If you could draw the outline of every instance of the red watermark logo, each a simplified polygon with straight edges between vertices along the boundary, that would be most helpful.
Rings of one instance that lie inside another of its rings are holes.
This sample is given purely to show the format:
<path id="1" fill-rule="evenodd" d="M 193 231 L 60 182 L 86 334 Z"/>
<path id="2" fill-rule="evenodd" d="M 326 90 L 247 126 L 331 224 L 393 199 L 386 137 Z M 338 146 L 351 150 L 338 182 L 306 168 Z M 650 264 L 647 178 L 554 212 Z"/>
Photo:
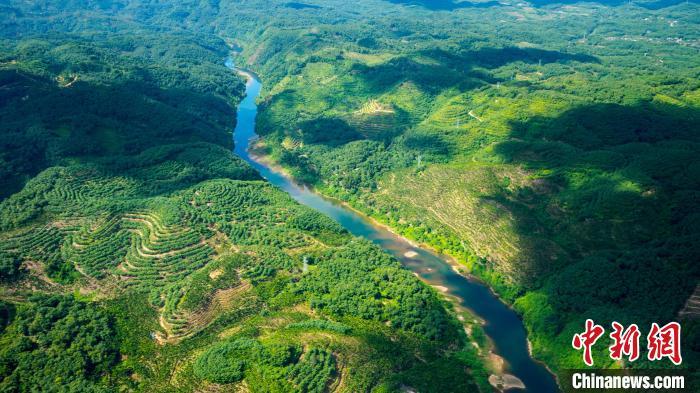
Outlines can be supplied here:
<path id="1" fill-rule="evenodd" d="M 660 327 L 657 323 L 653 323 L 647 337 L 648 360 L 655 361 L 667 358 L 677 365 L 682 363 L 680 343 L 681 337 L 681 325 L 675 321 Z M 625 356 L 632 363 L 640 357 L 640 346 L 639 341 L 641 333 L 637 324 L 631 324 L 626 328 L 618 322 L 612 322 L 613 331 L 609 335 L 613 342 L 609 347 L 610 359 L 620 360 Z M 605 329 L 588 318 L 585 323 L 585 331 L 574 335 L 572 341 L 573 348 L 577 350 L 583 349 L 583 361 L 588 366 L 593 366 L 592 348 L 605 333 Z"/>
<path id="2" fill-rule="evenodd" d="M 615 360 L 622 360 L 623 355 L 627 356 L 629 361 L 633 362 L 639 358 L 639 336 L 641 334 L 637 325 L 633 324 L 626 329 L 620 324 L 614 321 L 612 324 L 614 331 L 609 335 L 613 340 L 613 344 L 609 347 L 610 357 Z"/>
<path id="3" fill-rule="evenodd" d="M 647 338 L 649 351 L 648 356 L 649 361 L 660 360 L 667 356 L 675 365 L 681 365 L 682 359 L 680 345 L 680 339 L 681 327 L 679 323 L 675 322 L 671 322 L 660 328 L 657 323 L 653 323 L 651 330 Z"/>

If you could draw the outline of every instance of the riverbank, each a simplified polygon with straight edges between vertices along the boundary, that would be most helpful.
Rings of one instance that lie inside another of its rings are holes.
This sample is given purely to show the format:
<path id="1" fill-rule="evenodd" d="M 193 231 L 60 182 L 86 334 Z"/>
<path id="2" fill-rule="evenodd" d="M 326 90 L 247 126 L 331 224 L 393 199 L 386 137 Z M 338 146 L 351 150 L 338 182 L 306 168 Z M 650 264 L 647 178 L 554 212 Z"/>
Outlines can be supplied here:
<path id="1" fill-rule="evenodd" d="M 514 378 L 518 378 L 528 392 L 551 393 L 560 391 L 555 380 L 546 368 L 532 358 L 528 348 L 527 335 L 521 319 L 512 308 L 505 304 L 482 282 L 470 276 L 454 258 L 437 253 L 435 249 L 427 244 L 423 246 L 397 233 L 394 228 L 370 216 L 347 203 L 328 196 L 308 185 L 296 183 L 291 171 L 274 161 L 265 145 L 255 132 L 255 119 L 257 115 L 255 100 L 262 86 L 252 73 L 241 72 L 248 80 L 246 87 L 247 96 L 239 107 L 239 120 L 234 133 L 235 153 L 253 166 L 260 174 L 272 184 L 286 192 L 296 201 L 332 218 L 354 235 L 369 240 L 400 261 L 403 266 L 441 293 L 450 304 L 471 340 L 479 349 L 478 355 L 487 371 L 495 377 L 491 379 L 499 389 L 506 389 L 509 384 L 519 384 Z"/>
<path id="2" fill-rule="evenodd" d="M 492 296 L 494 296 L 522 320 L 521 314 L 517 312 L 511 303 L 502 298 L 484 281 L 478 277 L 466 271 L 466 266 L 454 256 L 440 252 L 430 244 L 413 240 L 402 235 L 396 229 L 359 209 L 347 202 L 324 193 L 313 185 L 303 184 L 303 187 L 329 201 L 351 211 L 375 227 L 380 228 L 392 234 L 397 239 L 414 247 L 428 250 L 439 258 L 445 263 L 457 274 L 468 280 L 474 281 L 487 288 Z M 501 357 L 493 351 L 494 346 L 491 339 L 487 336 L 490 345 L 486 357 L 486 363 L 492 374 L 489 380 L 493 387 L 501 391 L 506 391 L 510 389 L 525 389 L 524 383 L 514 375 L 506 373 L 505 363 Z M 299 184 L 289 169 L 283 166 L 273 159 L 270 155 L 265 153 L 265 141 L 258 137 L 253 141 L 248 150 L 249 157 L 261 165 L 265 166 L 282 175 L 289 181 Z M 415 274 L 418 278 L 430 285 L 440 293 L 458 309 L 462 309 L 471 316 L 477 318 L 483 327 L 486 322 L 475 315 L 473 310 L 459 304 L 460 297 L 450 292 L 449 288 L 439 285 L 434 285 L 417 273 Z M 532 344 L 527 339 L 527 348 L 529 356 L 548 371 L 559 387 L 561 386 L 558 376 L 546 363 L 533 357 Z M 412 250 L 403 255 L 407 258 L 415 258 L 419 255 Z"/>

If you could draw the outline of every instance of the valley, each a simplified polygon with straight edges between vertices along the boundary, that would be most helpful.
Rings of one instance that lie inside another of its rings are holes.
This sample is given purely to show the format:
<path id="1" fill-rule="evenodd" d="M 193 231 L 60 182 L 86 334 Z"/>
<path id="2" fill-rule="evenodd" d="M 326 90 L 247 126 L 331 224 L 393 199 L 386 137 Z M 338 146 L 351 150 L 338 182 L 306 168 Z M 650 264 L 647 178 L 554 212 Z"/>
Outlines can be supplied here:
<path id="1" fill-rule="evenodd" d="M 609 357 L 607 334 L 592 351 L 596 367 L 634 372 L 667 368 L 696 378 L 700 353 L 700 322 L 692 308 L 700 277 L 698 202 L 700 198 L 700 22 L 697 2 L 508 2 L 343 0 L 283 1 L 177 1 L 133 0 L 26 2 L 9 0 L 0 9 L 0 391 L 161 392 L 490 392 L 496 390 L 554 392 L 568 370 L 586 367 L 571 341 L 588 317 L 607 327 L 614 321 L 642 326 L 679 320 L 682 326 L 683 364 L 641 358 L 635 362 L 615 361 Z"/>

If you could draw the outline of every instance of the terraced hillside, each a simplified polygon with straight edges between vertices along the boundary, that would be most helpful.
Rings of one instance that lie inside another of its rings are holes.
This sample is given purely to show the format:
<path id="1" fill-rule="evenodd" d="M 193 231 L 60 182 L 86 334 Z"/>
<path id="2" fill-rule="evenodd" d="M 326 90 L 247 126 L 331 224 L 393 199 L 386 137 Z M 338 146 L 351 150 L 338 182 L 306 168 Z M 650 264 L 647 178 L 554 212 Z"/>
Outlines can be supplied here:
<path id="1" fill-rule="evenodd" d="M 0 145 L 0 175 L 0 391 L 130 391 L 205 392 L 234 391 L 319 392 L 396 391 L 408 387 L 428 391 L 476 391 L 489 389 L 485 360 L 489 350 L 477 321 L 465 314 L 461 323 L 450 304 L 375 246 L 354 238 L 332 220 L 300 205 L 268 183 L 230 151 L 235 105 L 242 96 L 242 83 L 221 61 L 232 49 L 219 36 L 205 32 L 183 34 L 176 16 L 149 4 L 55 3 L 44 6 L 14 2 L 0 8 Z M 372 103 L 357 118 L 386 110 Z"/>
<path id="2" fill-rule="evenodd" d="M 189 390 L 205 381 L 206 389 L 243 380 L 250 389 L 265 391 L 269 383 L 279 384 L 280 389 L 294 390 L 294 385 L 322 388 L 332 384 L 339 391 L 354 391 L 383 383 L 391 385 L 411 376 L 413 368 L 424 367 L 423 362 L 451 362 L 448 369 L 460 374 L 460 353 L 475 355 L 458 324 L 434 292 L 373 246 L 355 241 L 336 224 L 325 217 L 294 204 L 289 196 L 259 180 L 218 179 L 203 182 L 170 195 L 139 200 L 150 209 L 124 209 L 123 213 L 91 215 L 74 213 L 44 214 L 40 224 L 32 222 L 2 234 L 2 255 L 22 262 L 22 271 L 12 284 L 3 287 L 2 297 L 20 310 L 25 307 L 23 299 L 30 294 L 79 294 L 96 307 L 104 303 L 117 322 L 123 360 L 120 364 L 136 382 L 118 381 L 136 388 Z M 225 359 L 195 355 L 220 340 L 234 346 L 244 340 L 249 362 L 263 362 L 259 365 L 247 364 L 236 379 L 218 375 Z M 1 208 L 25 209 L 37 203 L 25 194 L 49 196 L 49 207 L 57 206 L 69 192 L 56 192 L 55 187 L 71 189 L 65 182 L 36 184 L 33 179 L 21 193 L 6 200 Z M 324 372 L 304 371 L 306 361 L 325 355 Z M 104 196 L 83 193 L 83 202 L 88 206 Z M 456 382 L 453 377 L 435 377 L 444 387 Z M 444 346 L 454 347 L 455 355 L 438 354 Z M 282 351 L 279 356 L 254 354 L 258 351 Z M 474 377 L 463 374 L 461 384 L 470 385 Z M 89 180 L 81 178 L 81 183 L 104 180 L 99 175 Z M 18 333 L 12 324 L 8 328 L 8 338 Z M 367 285 L 367 277 L 384 277 Z M 257 375 L 261 367 L 272 375 Z M 384 362 L 366 362 L 379 356 Z M 394 358 L 396 350 L 407 357 Z M 386 340 L 379 346 L 374 340 Z M 335 292 L 341 286 L 343 295 Z"/>
<path id="3" fill-rule="evenodd" d="M 329 220 L 302 208 L 262 181 L 229 151 L 234 106 L 244 90 L 241 82 L 221 64 L 232 53 L 265 80 L 257 132 L 263 136 L 260 150 L 303 181 L 354 206 L 406 236 L 451 255 L 484 280 L 523 315 L 534 354 L 556 370 L 583 366 L 569 343 L 585 317 L 607 326 L 612 320 L 642 326 L 691 314 L 698 277 L 698 135 L 700 86 L 698 76 L 699 14 L 695 2 L 516 3 L 384 0 L 295 2 L 260 0 L 228 2 L 116 0 L 33 3 L 12 0 L 0 7 L 0 268 L 0 388 L 27 391 L 58 381 L 72 390 L 217 391 L 370 391 L 472 391 L 486 388 L 485 351 L 478 326 L 466 317 L 468 335 L 435 293 L 371 245 L 352 239 Z M 693 317 L 683 319 L 684 367 L 698 369 L 700 326 Z M 595 356 L 600 367 L 618 367 L 601 343 Z M 651 367 L 641 360 L 632 367 Z"/>
<path id="4" fill-rule="evenodd" d="M 583 366 L 570 349 L 571 336 L 582 326 L 582 314 L 608 325 L 614 318 L 642 324 L 675 319 L 699 281 L 697 240 L 700 232 L 694 212 L 698 197 L 698 131 L 700 125 L 697 76 L 699 27 L 697 4 L 688 3 L 657 7 L 644 1 L 633 4 L 482 4 L 443 2 L 440 8 L 429 2 L 388 2 L 367 0 L 346 9 L 330 1 L 324 10 L 305 9 L 277 21 L 285 29 L 267 29 L 255 37 L 245 36 L 243 58 L 272 84 L 265 93 L 257 131 L 264 137 L 259 150 L 323 193 L 343 200 L 404 235 L 450 255 L 487 282 L 525 317 L 535 354 L 555 369 Z M 685 328 L 689 363 L 698 361 L 697 324 L 689 319 Z"/>

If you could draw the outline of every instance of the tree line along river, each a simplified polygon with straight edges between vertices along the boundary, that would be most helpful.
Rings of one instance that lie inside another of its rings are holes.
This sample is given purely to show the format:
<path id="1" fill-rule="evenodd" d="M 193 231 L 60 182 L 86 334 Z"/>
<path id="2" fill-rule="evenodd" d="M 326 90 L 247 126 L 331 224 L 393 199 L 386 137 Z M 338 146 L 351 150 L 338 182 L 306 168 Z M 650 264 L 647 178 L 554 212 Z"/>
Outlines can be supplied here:
<path id="1" fill-rule="evenodd" d="M 525 391 L 531 393 L 552 393 L 560 391 L 552 374 L 540 363 L 532 359 L 529 353 L 526 332 L 522 322 L 514 311 L 498 299 L 489 288 L 476 280 L 456 272 L 447 261 L 429 250 L 417 247 L 386 229 L 373 223 L 369 219 L 337 202 L 324 197 L 305 186 L 298 184 L 278 170 L 262 162 L 248 152 L 250 143 L 256 139 L 255 126 L 257 111 L 256 100 L 260 93 L 262 84 L 255 74 L 235 67 L 233 60 L 229 58 L 226 62 L 227 67 L 247 77 L 246 96 L 238 106 L 236 126 L 234 132 L 234 153 L 250 164 L 269 182 L 288 193 L 295 200 L 332 218 L 354 235 L 367 238 L 395 257 L 405 266 L 425 282 L 439 288 L 456 299 L 458 305 L 467 309 L 484 321 L 484 330 L 493 344 L 495 353 L 504 359 L 505 372 L 514 375 L 525 385 L 525 389 L 512 389 L 508 391 Z"/>

